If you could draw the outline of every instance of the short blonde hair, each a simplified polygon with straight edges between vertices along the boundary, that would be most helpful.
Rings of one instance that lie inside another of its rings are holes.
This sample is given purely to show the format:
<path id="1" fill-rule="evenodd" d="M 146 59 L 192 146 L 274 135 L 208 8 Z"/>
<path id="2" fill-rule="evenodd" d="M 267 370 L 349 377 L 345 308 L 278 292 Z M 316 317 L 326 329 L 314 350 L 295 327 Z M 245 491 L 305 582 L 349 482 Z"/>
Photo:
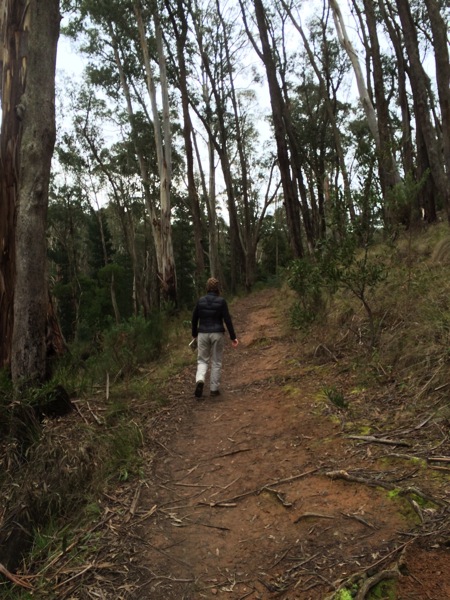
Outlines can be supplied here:
<path id="1" fill-rule="evenodd" d="M 215 278 L 210 278 L 207 280 L 206 287 L 206 291 L 208 292 L 212 292 L 219 293 L 219 280 Z"/>

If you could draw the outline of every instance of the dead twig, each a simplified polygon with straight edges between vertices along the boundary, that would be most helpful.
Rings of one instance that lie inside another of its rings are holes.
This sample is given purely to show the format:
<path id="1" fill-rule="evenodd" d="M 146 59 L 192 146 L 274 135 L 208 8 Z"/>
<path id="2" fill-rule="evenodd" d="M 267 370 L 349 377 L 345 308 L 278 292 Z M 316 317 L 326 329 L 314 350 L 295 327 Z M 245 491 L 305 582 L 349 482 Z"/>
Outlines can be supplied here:
<path id="1" fill-rule="evenodd" d="M 127 514 L 125 518 L 125 522 L 128 522 L 135 514 L 140 495 L 141 490 L 142 486 L 142 483 L 140 483 L 137 488 L 134 495 L 133 500 L 129 509 L 129 513 Z"/>
<path id="2" fill-rule="evenodd" d="M 328 347 L 321 343 L 316 348 L 314 352 L 314 356 L 316 357 L 319 350 L 319 349 L 323 349 L 334 361 L 334 362 L 338 363 L 339 362 L 337 358 L 328 348 Z"/>
<path id="3" fill-rule="evenodd" d="M 58 554 L 48 563 L 44 567 L 38 574 L 40 576 L 51 567 L 59 561 L 62 557 L 67 555 L 75 546 L 77 546 L 82 538 L 91 534 L 100 527 L 104 525 L 113 518 L 114 514 L 115 513 L 109 512 L 108 516 L 86 531 L 81 532 L 70 545 L 66 547 L 63 551 Z"/>
<path id="4" fill-rule="evenodd" d="M 364 600 L 367 593 L 374 585 L 383 579 L 389 578 L 387 574 L 392 572 L 397 574 L 396 577 L 398 577 L 399 571 L 404 561 L 404 557 L 407 547 L 414 542 L 417 536 L 414 536 L 414 538 L 404 543 L 387 554 L 374 563 L 368 566 L 344 580 L 340 580 L 334 584 L 335 590 L 331 596 L 327 596 L 325 600 L 332 600 L 338 590 L 352 585 L 358 583 L 362 580 L 363 584 L 354 600 Z M 384 563 L 393 555 L 400 553 L 400 555 L 396 563 L 389 569 L 385 569 L 372 575 L 367 578 L 369 573 L 374 573 L 374 571 L 380 564 Z M 375 581 L 376 576 L 381 576 L 381 578 Z M 364 595 L 359 595 L 364 591 Z M 368 586 L 366 589 L 366 582 Z"/>

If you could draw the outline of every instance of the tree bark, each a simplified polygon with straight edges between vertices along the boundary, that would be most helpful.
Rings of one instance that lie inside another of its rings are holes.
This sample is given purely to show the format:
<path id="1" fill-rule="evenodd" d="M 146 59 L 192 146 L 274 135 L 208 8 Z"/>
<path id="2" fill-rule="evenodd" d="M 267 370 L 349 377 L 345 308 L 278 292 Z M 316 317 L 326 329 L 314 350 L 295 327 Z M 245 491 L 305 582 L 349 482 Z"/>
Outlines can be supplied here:
<path id="1" fill-rule="evenodd" d="M 328 0 L 332 10 L 338 37 L 340 42 L 350 59 L 355 75 L 357 83 L 360 100 L 367 119 L 368 125 L 375 141 L 378 150 L 380 147 L 380 138 L 379 134 L 376 114 L 370 97 L 367 88 L 357 55 L 347 34 L 343 17 L 339 6 L 337 0 Z"/>
<path id="2" fill-rule="evenodd" d="M 10 359 L 12 377 L 16 388 L 41 382 L 47 377 L 47 343 L 52 334 L 48 329 L 48 309 L 46 231 L 50 170 L 56 134 L 55 127 L 55 78 L 56 54 L 60 23 L 59 0 L 49 0 L 44 4 L 35 0 L 5 0 L 0 4 L 3 37 L 2 68 L 2 102 L 3 114 L 0 150 L 1 156 L 2 178 L 0 205 L 6 220 L 2 220 L 1 239 L 3 251 L 0 266 L 2 284 L 0 289 L 2 352 L 3 366 Z"/>

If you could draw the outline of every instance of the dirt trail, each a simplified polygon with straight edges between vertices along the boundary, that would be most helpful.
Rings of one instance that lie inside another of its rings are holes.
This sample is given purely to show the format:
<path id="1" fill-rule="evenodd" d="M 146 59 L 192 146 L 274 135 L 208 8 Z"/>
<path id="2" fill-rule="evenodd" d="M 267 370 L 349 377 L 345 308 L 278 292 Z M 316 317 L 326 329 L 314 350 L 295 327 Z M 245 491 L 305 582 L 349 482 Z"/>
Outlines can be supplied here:
<path id="1" fill-rule="evenodd" d="M 408 551 L 411 538 L 401 533 L 411 531 L 411 515 L 403 514 L 385 489 L 329 477 L 328 472 L 364 466 L 352 443 L 343 437 L 341 423 L 324 412 L 325 403 L 318 395 L 322 387 L 333 380 L 333 366 L 304 365 L 293 342 L 280 334 L 274 301 L 277 291 L 267 290 L 236 302 L 231 310 L 240 345 L 235 351 L 228 344 L 225 352 L 221 397 L 211 399 L 206 385 L 204 400 L 198 401 L 192 396 L 195 365 L 173 383 L 172 392 L 185 407 L 173 427 L 172 434 L 155 460 L 154 482 L 141 494 L 140 513 L 148 515 L 136 530 L 136 538 L 143 542 L 141 590 L 136 598 L 157 600 L 210 598 L 315 600 L 327 598 L 337 582 L 371 565 L 374 573 L 390 565 L 380 561 L 391 552 L 392 562 L 399 555 L 393 551 L 403 544 Z M 422 552 L 417 548 L 404 556 L 412 572 L 400 575 L 397 587 L 398 598 L 444 600 L 450 598 L 449 554 L 439 549 Z"/>

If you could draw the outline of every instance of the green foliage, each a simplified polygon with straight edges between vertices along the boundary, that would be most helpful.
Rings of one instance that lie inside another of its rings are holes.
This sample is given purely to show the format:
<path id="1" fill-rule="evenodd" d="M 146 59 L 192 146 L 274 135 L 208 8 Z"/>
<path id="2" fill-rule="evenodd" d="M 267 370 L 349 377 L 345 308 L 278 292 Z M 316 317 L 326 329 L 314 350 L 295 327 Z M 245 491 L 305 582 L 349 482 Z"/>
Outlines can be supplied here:
<path id="1" fill-rule="evenodd" d="M 174 256 L 177 272 L 177 284 L 178 306 L 182 308 L 187 306 L 191 307 L 196 294 L 195 285 L 195 275 L 196 271 L 193 230 L 186 205 L 181 204 L 175 208 L 175 216 L 172 227 Z"/>
<path id="2" fill-rule="evenodd" d="M 344 409 L 348 408 L 348 403 L 345 398 L 344 393 L 335 386 L 330 386 L 322 388 L 322 392 L 323 397 L 334 405 L 339 408 Z"/>
<path id="3" fill-rule="evenodd" d="M 295 290 L 299 298 L 299 302 L 295 305 L 291 316 L 291 320 L 294 327 L 300 328 L 311 323 L 321 314 L 321 310 L 324 308 L 323 291 L 323 278 L 319 264 L 307 259 L 299 259 L 291 263 L 288 270 L 287 281 L 291 288 Z"/>
<path id="4" fill-rule="evenodd" d="M 161 350 L 163 338 L 163 318 L 160 314 L 156 314 L 147 319 L 140 317 L 133 317 L 125 323 L 113 326 L 102 333 L 100 343 L 101 353 L 93 357 L 93 361 L 100 373 L 109 372 L 126 376 L 133 374 L 140 365 L 145 364 L 156 358 Z"/>
<path id="5" fill-rule="evenodd" d="M 397 587 L 395 578 L 388 580 L 384 580 L 382 581 L 372 588 L 367 596 L 368 600 L 396 600 L 397 596 L 397 592 L 396 589 Z"/>
<path id="6" fill-rule="evenodd" d="M 284 269 L 288 266 L 291 259 L 290 249 L 287 234 L 285 220 L 285 216 L 281 210 L 277 209 L 274 214 L 267 216 L 263 224 L 260 243 L 262 251 L 262 255 L 258 265 L 258 278 L 266 282 L 271 280 L 275 277 L 279 277 Z"/>
<path id="7" fill-rule="evenodd" d="M 418 196 L 425 185 L 430 174 L 427 170 L 420 180 L 416 181 L 415 177 L 411 173 L 407 173 L 402 181 L 395 186 L 387 195 L 385 202 L 387 212 L 393 215 L 394 226 L 398 226 L 399 222 L 405 225 L 409 225 L 420 220 Z"/>
<path id="8" fill-rule="evenodd" d="M 105 470 L 107 478 L 119 479 L 121 481 L 127 481 L 130 477 L 138 475 L 141 469 L 142 461 L 138 451 L 143 444 L 143 435 L 136 422 L 127 422 L 123 419 L 113 430 L 109 430 L 108 434 L 107 443 L 109 448 L 108 459 L 105 465 Z"/>
<path id="9" fill-rule="evenodd" d="M 297 321 L 304 325 L 312 322 L 324 312 L 326 294 L 333 295 L 340 289 L 349 290 L 362 304 L 368 317 L 370 332 L 370 342 L 373 347 L 376 341 L 376 331 L 373 313 L 368 300 L 368 293 L 385 279 L 387 272 L 387 268 L 381 257 L 369 255 L 369 246 L 367 242 L 360 248 L 360 234 L 355 231 L 351 231 L 341 240 L 330 239 L 322 241 L 317 247 L 314 256 L 296 260 L 290 265 L 288 280 L 290 287 L 296 291 L 300 299 L 301 309 L 295 308 L 293 314 Z"/>
<path id="10" fill-rule="evenodd" d="M 340 590 L 334 595 L 333 600 L 352 600 L 353 598 L 353 594 L 352 596 L 351 592 L 344 588 Z"/>

